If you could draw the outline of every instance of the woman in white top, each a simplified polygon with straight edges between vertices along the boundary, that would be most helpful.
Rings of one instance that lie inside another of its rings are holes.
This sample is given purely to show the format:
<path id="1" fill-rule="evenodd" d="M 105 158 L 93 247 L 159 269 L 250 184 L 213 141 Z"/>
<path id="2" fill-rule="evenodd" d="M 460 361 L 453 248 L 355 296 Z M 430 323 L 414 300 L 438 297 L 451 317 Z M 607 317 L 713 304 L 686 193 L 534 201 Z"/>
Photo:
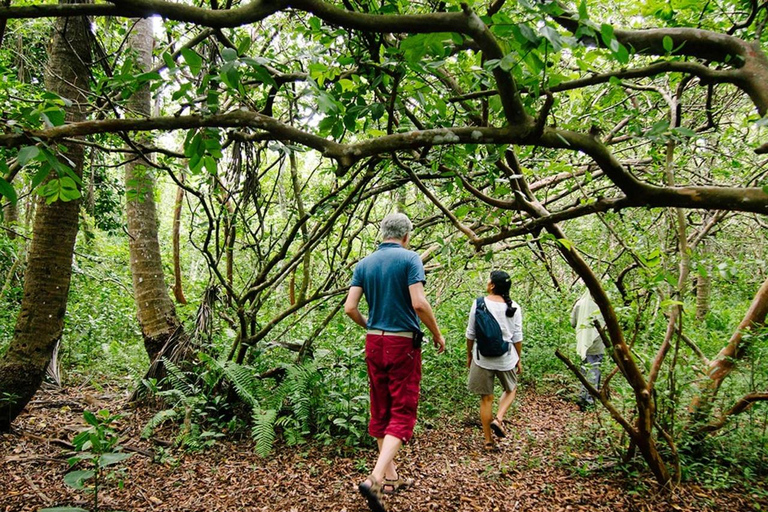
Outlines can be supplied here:
<path id="1" fill-rule="evenodd" d="M 477 302 L 473 301 L 466 330 L 467 348 L 467 365 L 469 369 L 468 388 L 470 392 L 481 396 L 480 413 L 485 439 L 485 450 L 496 451 L 496 446 L 491 435 L 491 431 L 499 437 L 505 437 L 504 416 L 514 400 L 517 386 L 517 377 L 522 371 L 521 357 L 522 343 L 522 314 L 520 306 L 509 298 L 511 283 L 510 277 L 505 271 L 492 271 L 487 285 L 486 308 L 499 323 L 504 341 L 509 342 L 509 350 L 503 355 L 496 357 L 484 357 L 475 347 L 475 315 Z M 498 377 L 504 390 L 499 402 L 495 418 L 493 417 L 494 387 L 494 377 Z"/>

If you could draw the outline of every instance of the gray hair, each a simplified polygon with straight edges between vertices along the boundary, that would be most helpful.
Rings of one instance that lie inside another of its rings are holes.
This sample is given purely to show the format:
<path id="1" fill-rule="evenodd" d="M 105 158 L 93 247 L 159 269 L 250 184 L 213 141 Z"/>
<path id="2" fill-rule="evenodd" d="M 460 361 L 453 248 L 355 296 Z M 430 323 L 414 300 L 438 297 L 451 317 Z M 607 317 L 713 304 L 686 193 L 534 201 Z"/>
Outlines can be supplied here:
<path id="1" fill-rule="evenodd" d="M 383 240 L 389 240 L 391 239 L 402 240 L 412 231 L 413 227 L 412 223 L 406 215 L 401 213 L 394 213 L 386 216 L 381 223 L 381 235 Z"/>

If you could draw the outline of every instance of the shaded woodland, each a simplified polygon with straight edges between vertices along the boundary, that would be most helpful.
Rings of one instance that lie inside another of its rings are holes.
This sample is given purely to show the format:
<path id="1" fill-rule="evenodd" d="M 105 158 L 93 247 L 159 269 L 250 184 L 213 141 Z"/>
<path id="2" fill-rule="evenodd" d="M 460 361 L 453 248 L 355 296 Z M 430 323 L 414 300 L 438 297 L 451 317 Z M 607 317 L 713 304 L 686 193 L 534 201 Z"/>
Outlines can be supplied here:
<path id="1" fill-rule="evenodd" d="M 480 494 L 492 479 L 503 510 L 535 509 L 531 496 L 504 503 L 530 450 L 541 448 L 525 424 L 560 432 L 543 435 L 542 479 L 553 477 L 557 505 L 589 508 L 589 495 L 564 490 L 576 480 L 656 493 L 649 503 L 610 502 L 616 507 L 716 508 L 741 496 L 743 510 L 764 508 L 768 467 L 768 328 L 768 141 L 768 58 L 764 50 L 768 5 L 750 1 L 594 2 L 524 1 L 480 3 L 320 0 L 179 3 L 160 0 L 43 3 L 25 0 L 0 5 L 0 192 L 2 196 L 0 358 L 0 422 L 7 465 L 58 443 L 73 459 L 58 475 L 77 492 L 52 498 L 27 474 L 41 507 L 69 502 L 97 510 L 100 486 L 108 509 L 140 506 L 109 494 L 150 473 L 162 481 L 158 468 L 136 469 L 141 456 L 155 464 L 227 450 L 252 452 L 254 465 L 301 452 L 342 457 L 345 475 L 364 472 L 368 402 L 361 333 L 341 312 L 353 266 L 376 247 L 378 222 L 393 210 L 408 214 L 416 225 L 411 248 L 420 253 L 428 274 L 427 292 L 448 340 L 447 354 L 425 354 L 422 418 L 426 451 L 440 444 L 430 431 L 449 433 L 451 450 L 471 452 L 475 402 L 464 390 L 463 345 L 467 311 L 493 268 L 513 275 L 513 298 L 524 308 L 524 373 L 515 444 L 494 460 L 449 458 L 443 474 L 415 444 L 413 471 L 426 470 L 424 478 L 463 478 L 450 464 L 467 464 L 486 476 L 470 485 Z M 586 285 L 606 321 L 600 335 L 608 349 L 601 388 L 590 387 L 580 373 L 567 313 Z M 256 503 L 221 502 L 229 507 L 318 507 L 265 492 Z M 581 382 L 599 402 L 598 410 L 580 417 L 569 402 Z M 485 507 L 442 489 L 433 506 L 456 510 Z M 430 485 L 425 481 L 413 503 L 396 502 L 396 509 L 426 510 Z M 81 428 L 56 428 L 57 409 L 71 427 L 70 409 L 80 413 Z M 334 493 L 331 508 L 352 507 Z M 10 496 L 20 484 L 3 481 Z M 682 497 L 707 494 L 709 503 Z"/>

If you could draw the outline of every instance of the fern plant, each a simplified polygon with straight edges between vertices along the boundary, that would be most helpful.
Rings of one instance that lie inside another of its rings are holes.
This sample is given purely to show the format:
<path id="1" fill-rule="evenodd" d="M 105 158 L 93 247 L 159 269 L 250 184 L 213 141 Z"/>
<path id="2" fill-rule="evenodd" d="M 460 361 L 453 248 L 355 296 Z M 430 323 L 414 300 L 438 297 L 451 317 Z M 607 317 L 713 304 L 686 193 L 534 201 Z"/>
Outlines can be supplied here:
<path id="1" fill-rule="evenodd" d="M 330 441 L 336 432 L 349 441 L 359 442 L 365 431 L 365 403 L 352 403 L 347 393 L 357 393 L 357 384 L 343 393 L 338 392 L 339 379 L 344 381 L 349 370 L 337 366 L 321 370 L 315 360 L 286 366 L 284 380 L 275 388 L 267 388 L 255 368 L 228 361 L 221 361 L 204 354 L 199 354 L 200 364 L 192 371 L 185 371 L 166 360 L 167 375 L 164 389 L 155 393 L 168 406 L 152 417 L 141 432 L 144 438 L 148 437 L 164 423 L 173 422 L 179 425 L 175 443 L 189 450 L 197 450 L 209 447 L 226 432 L 238 429 L 240 421 L 234 413 L 236 406 L 230 402 L 234 395 L 247 408 L 256 452 L 264 458 L 270 454 L 280 433 L 288 445 L 302 444 L 311 435 L 321 433 Z"/>
<path id="2" fill-rule="evenodd" d="M 267 457 L 272 451 L 276 435 L 275 430 L 275 424 L 277 416 L 277 411 L 273 409 L 254 409 L 252 419 L 253 420 L 252 435 L 255 441 L 255 449 L 258 455 L 262 457 Z"/>
<path id="3" fill-rule="evenodd" d="M 281 428 L 287 443 L 292 445 L 303 443 L 308 435 L 314 431 L 314 416 L 320 405 L 320 384 L 322 380 L 322 375 L 314 361 L 310 361 L 300 364 L 292 364 L 287 367 L 285 379 L 271 394 L 265 402 L 265 408 L 254 409 L 253 426 L 252 434 L 256 444 L 257 453 L 263 456 L 271 451 L 276 436 L 275 429 Z"/>
<path id="4" fill-rule="evenodd" d="M 224 372 L 224 366 L 213 358 L 200 354 L 202 364 L 194 371 L 184 371 L 170 361 L 164 360 L 167 372 L 164 389 L 155 394 L 162 399 L 167 408 L 158 412 L 151 418 L 142 431 L 142 436 L 146 438 L 151 436 L 158 427 L 169 421 L 180 423 L 180 427 L 176 437 L 176 444 L 190 450 L 199 450 L 212 446 L 218 438 L 223 437 L 225 431 L 235 430 L 239 420 L 230 413 L 226 397 L 221 394 L 217 387 Z"/>

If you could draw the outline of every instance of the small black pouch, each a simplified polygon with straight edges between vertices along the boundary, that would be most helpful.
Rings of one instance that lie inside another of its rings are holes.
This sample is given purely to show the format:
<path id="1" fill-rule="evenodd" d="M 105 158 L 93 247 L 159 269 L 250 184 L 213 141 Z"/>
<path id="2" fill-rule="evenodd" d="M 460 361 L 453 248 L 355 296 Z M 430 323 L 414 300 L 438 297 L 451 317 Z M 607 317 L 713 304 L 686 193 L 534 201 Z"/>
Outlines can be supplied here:
<path id="1" fill-rule="evenodd" d="M 413 345 L 412 345 L 414 349 L 420 349 L 422 346 L 423 341 L 424 337 L 424 333 L 421 331 L 417 331 L 413 333 Z"/>

